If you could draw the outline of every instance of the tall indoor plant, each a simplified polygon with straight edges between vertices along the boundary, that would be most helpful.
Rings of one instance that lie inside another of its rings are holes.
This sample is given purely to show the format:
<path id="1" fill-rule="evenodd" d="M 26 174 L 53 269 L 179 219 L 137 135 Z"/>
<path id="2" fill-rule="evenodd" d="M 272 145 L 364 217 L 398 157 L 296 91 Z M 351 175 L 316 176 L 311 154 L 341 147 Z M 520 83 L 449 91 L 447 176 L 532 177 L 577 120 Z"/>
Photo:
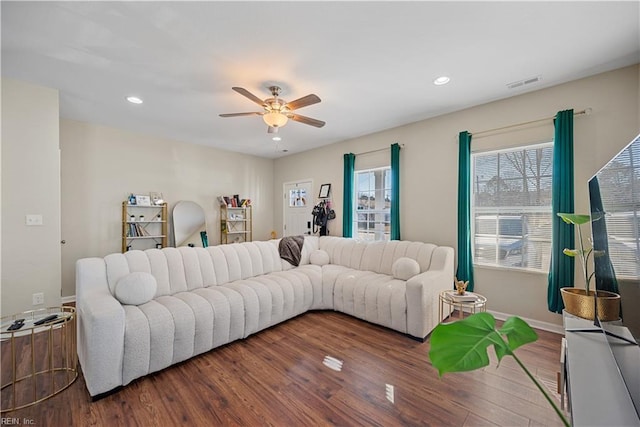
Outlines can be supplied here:
<path id="1" fill-rule="evenodd" d="M 565 309 L 569 313 L 584 318 L 592 320 L 595 318 L 595 308 L 597 305 L 598 315 L 598 319 L 605 321 L 617 320 L 619 316 L 620 302 L 620 296 L 613 292 L 593 290 L 590 289 L 590 283 L 596 271 L 589 272 L 589 261 L 592 256 L 599 256 L 598 251 L 594 251 L 593 247 L 585 248 L 585 244 L 581 229 L 581 225 L 590 222 L 591 218 L 588 214 L 558 213 L 557 215 L 567 224 L 573 225 L 577 228 L 579 247 L 575 249 L 564 248 L 563 253 L 569 257 L 579 257 L 585 282 L 585 289 L 566 287 L 560 289 Z M 593 299 L 597 297 L 597 304 Z"/>

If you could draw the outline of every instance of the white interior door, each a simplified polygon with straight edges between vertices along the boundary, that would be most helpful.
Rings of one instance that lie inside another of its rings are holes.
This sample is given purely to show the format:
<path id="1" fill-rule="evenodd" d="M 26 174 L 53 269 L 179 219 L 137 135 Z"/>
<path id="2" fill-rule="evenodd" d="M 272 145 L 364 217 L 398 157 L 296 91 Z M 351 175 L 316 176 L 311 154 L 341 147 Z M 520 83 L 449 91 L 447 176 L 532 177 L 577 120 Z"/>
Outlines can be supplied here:
<path id="1" fill-rule="evenodd" d="M 313 184 L 312 180 L 303 180 L 305 181 L 293 182 L 284 184 L 284 205 L 283 209 L 284 215 L 284 225 L 283 236 L 289 236 L 307 234 L 311 234 L 312 230 L 312 210 L 314 205 L 313 200 Z"/>

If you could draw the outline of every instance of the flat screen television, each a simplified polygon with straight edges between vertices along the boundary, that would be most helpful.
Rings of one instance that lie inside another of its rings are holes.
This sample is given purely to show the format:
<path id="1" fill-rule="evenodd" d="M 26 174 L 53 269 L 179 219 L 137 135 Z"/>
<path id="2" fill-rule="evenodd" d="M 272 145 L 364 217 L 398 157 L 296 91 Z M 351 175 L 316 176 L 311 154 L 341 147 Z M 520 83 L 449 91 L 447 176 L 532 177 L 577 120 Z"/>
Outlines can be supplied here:
<path id="1" fill-rule="evenodd" d="M 597 290 L 606 290 L 619 293 L 621 297 L 621 322 L 597 322 L 602 329 L 637 412 L 640 418 L 640 346 L 636 345 L 640 342 L 640 134 L 588 181 L 591 213 L 591 223 L 594 253 L 595 284 Z M 621 340 L 621 336 L 629 339 L 629 341 Z"/>

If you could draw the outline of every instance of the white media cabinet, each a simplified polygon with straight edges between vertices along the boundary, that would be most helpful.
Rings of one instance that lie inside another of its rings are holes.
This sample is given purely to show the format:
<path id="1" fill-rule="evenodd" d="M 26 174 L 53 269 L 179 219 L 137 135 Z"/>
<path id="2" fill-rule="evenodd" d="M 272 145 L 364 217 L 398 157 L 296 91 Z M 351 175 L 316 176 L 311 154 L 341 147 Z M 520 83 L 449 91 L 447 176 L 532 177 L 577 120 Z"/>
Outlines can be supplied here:
<path id="1" fill-rule="evenodd" d="M 595 329 L 593 322 L 572 316 L 565 313 L 563 317 L 566 341 L 565 366 L 566 381 L 573 426 L 640 426 L 640 419 L 620 373 L 605 336 L 601 331 L 595 332 L 585 332 L 580 330 Z"/>

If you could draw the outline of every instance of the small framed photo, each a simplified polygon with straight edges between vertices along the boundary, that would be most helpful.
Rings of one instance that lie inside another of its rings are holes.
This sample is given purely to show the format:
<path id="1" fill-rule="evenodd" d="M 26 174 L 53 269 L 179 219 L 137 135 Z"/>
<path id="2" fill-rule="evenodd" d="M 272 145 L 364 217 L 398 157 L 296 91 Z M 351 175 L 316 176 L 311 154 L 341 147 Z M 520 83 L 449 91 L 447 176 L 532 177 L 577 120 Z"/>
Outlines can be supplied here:
<path id="1" fill-rule="evenodd" d="M 320 188 L 319 196 L 317 197 L 322 198 L 328 198 L 330 193 L 331 184 L 322 184 Z"/>
<path id="2" fill-rule="evenodd" d="M 136 195 L 135 197 L 136 201 L 136 205 L 141 206 L 151 206 L 151 200 L 149 196 L 147 195 Z"/>
<path id="3" fill-rule="evenodd" d="M 162 193 L 158 192 L 150 192 L 149 197 L 150 195 L 151 204 L 154 205 L 160 205 L 165 202 L 164 201 L 163 198 Z"/>

